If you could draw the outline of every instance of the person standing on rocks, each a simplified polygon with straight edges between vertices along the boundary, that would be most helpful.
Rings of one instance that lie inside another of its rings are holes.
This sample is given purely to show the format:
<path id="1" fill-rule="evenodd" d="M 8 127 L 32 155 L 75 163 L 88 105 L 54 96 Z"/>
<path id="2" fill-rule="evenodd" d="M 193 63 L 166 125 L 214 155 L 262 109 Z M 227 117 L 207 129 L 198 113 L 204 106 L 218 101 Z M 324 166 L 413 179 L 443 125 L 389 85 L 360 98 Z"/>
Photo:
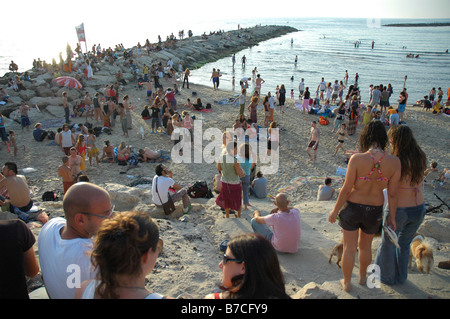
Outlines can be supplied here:
<path id="1" fill-rule="evenodd" d="M 28 131 L 30 124 L 30 122 L 28 114 L 30 107 L 24 103 L 26 102 L 22 100 L 21 105 L 19 109 L 21 116 L 21 122 L 22 130 L 26 127 Z"/>
<path id="2" fill-rule="evenodd" d="M 127 95 L 126 94 L 123 98 L 123 103 L 125 111 L 127 127 L 128 130 L 132 129 L 132 123 L 131 110 L 132 108 L 130 103 L 129 102 L 129 96 Z"/>
<path id="3" fill-rule="evenodd" d="M 186 87 L 185 86 L 185 83 L 187 83 L 187 89 L 189 89 L 189 81 L 190 71 L 188 67 L 185 71 L 184 76 L 183 84 L 182 88 Z"/>
<path id="4" fill-rule="evenodd" d="M 67 93 L 65 90 L 62 94 L 63 104 L 63 106 L 65 114 L 65 123 L 71 123 L 70 118 L 70 110 L 67 98 Z"/>

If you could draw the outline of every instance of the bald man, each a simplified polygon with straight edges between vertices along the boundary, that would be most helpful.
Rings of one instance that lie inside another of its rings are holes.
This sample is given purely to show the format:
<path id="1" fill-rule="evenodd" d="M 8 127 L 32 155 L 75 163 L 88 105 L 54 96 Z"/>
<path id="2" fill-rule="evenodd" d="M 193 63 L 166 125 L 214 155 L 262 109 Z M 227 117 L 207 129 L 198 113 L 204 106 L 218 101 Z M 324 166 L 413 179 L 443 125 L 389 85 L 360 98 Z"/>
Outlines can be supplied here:
<path id="1" fill-rule="evenodd" d="M 281 193 L 276 196 L 275 202 L 276 208 L 271 211 L 269 215 L 262 217 L 259 211 L 255 211 L 251 223 L 254 232 L 260 234 L 270 241 L 275 249 L 280 252 L 293 253 L 297 252 L 300 241 L 301 233 L 301 224 L 300 213 L 297 208 L 289 207 L 289 202 L 285 193 Z"/>
<path id="2" fill-rule="evenodd" d="M 44 225 L 38 238 L 39 259 L 45 286 L 49 297 L 53 299 L 73 299 L 76 290 L 82 281 L 95 278 L 95 273 L 91 264 L 89 252 L 93 245 L 92 237 L 96 234 L 103 221 L 111 217 L 113 213 L 113 209 L 108 192 L 99 186 L 84 181 L 71 186 L 63 197 L 63 205 L 65 218 L 59 217 L 54 218 Z"/>

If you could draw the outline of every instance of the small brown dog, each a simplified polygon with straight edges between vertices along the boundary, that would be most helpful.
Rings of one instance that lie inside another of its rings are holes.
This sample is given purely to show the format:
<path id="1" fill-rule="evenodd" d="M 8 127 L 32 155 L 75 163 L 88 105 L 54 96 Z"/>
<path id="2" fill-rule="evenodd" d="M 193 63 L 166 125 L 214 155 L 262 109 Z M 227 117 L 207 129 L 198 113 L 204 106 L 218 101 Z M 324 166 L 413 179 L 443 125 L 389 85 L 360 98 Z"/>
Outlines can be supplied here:
<path id="1" fill-rule="evenodd" d="M 434 261 L 432 249 L 424 241 L 424 237 L 422 234 L 416 233 L 411 243 L 410 252 L 409 263 L 409 267 L 413 266 L 412 265 L 412 257 L 416 258 L 415 259 L 416 265 L 418 269 L 422 274 L 426 273 L 429 274 L 431 268 L 432 268 Z"/>
<path id="2" fill-rule="evenodd" d="M 340 264 L 341 258 L 342 260 L 343 248 L 343 244 L 342 242 L 339 244 L 335 245 L 330 255 L 329 262 L 330 264 L 333 256 L 337 256 L 337 260 L 338 259 L 336 263 L 337 264 L 339 268 L 341 268 Z"/>

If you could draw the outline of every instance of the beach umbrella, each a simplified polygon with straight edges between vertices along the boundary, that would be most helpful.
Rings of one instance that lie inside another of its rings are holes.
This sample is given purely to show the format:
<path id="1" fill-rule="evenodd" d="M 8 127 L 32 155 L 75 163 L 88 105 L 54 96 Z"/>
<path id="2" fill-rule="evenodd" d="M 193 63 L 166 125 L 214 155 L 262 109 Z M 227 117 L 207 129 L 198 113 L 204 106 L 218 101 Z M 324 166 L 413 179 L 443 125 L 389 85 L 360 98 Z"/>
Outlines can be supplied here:
<path id="1" fill-rule="evenodd" d="M 57 78 L 54 81 L 60 85 L 65 86 L 71 88 L 81 89 L 82 87 L 81 83 L 76 79 L 72 77 L 66 76 L 62 76 Z"/>

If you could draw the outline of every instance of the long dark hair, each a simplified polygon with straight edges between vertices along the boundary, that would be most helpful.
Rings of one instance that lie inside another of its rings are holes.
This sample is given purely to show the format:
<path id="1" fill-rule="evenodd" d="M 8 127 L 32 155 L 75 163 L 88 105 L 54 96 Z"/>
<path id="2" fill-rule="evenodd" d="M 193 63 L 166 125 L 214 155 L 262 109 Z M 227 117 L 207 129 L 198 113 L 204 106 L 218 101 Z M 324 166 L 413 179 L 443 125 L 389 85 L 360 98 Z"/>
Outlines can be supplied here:
<path id="1" fill-rule="evenodd" d="M 245 274 L 236 276 L 232 280 L 233 288 L 228 288 L 220 287 L 229 293 L 229 297 L 233 299 L 267 299 L 271 298 L 280 299 L 287 299 L 291 298 L 286 294 L 284 279 L 278 260 L 277 254 L 271 243 L 266 239 L 260 235 L 253 233 L 241 235 L 234 238 L 228 243 L 228 247 L 231 251 L 236 259 L 244 260 L 245 268 Z"/>
<path id="2" fill-rule="evenodd" d="M 360 143 L 360 147 L 362 152 L 366 152 L 370 147 L 376 145 L 383 150 L 385 150 L 388 140 L 386 130 L 382 122 L 378 121 L 371 121 L 365 125 L 361 132 L 359 141 Z"/>
<path id="3" fill-rule="evenodd" d="M 413 135 L 411 130 L 408 126 L 400 125 L 396 125 L 389 130 L 388 134 L 392 147 L 392 154 L 398 157 L 401 163 L 401 181 L 409 177 L 411 185 L 416 185 L 421 183 L 424 177 L 424 170 L 425 172 L 427 162 L 426 155 L 417 143 Z"/>
<path id="4" fill-rule="evenodd" d="M 141 273 L 141 258 L 150 248 L 154 251 L 156 251 L 159 239 L 159 228 L 148 214 L 137 212 L 123 212 L 103 222 L 97 234 L 94 244 L 94 248 L 91 257 L 91 261 L 94 267 L 98 270 L 97 277 L 101 283 L 96 289 L 95 295 L 103 299 L 116 299 L 119 297 L 114 291 L 119 285 L 115 276 L 125 274 L 131 276 L 139 276 Z"/>

